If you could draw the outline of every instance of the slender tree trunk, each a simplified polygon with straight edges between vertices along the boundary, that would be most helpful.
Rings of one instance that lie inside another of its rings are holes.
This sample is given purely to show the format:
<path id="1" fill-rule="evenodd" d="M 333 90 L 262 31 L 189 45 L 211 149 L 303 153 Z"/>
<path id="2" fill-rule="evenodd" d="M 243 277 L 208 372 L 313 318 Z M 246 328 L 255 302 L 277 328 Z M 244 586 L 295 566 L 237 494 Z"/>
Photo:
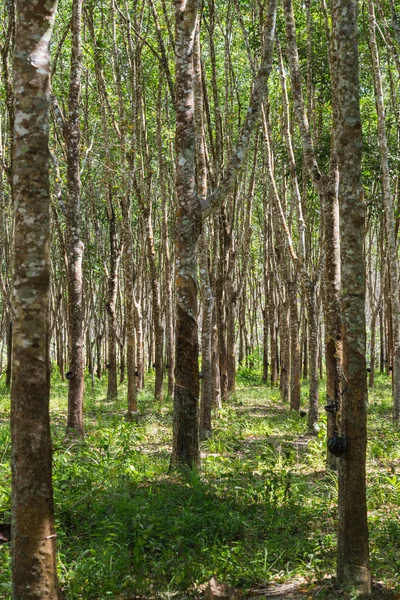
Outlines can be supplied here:
<path id="1" fill-rule="evenodd" d="M 102 360 L 101 353 L 102 335 L 99 331 L 96 335 L 96 360 L 97 362 L 96 375 L 98 379 L 101 379 L 102 373 Z"/>
<path id="2" fill-rule="evenodd" d="M 7 355 L 6 374 L 6 378 L 5 382 L 8 389 L 11 385 L 12 367 L 12 323 L 9 313 L 6 316 L 6 333 Z"/>
<path id="3" fill-rule="evenodd" d="M 275 305 L 275 301 L 274 294 L 271 294 L 269 300 L 269 312 L 270 334 L 271 361 L 271 371 L 270 380 L 271 386 L 276 386 L 278 378 L 277 349 L 277 337 L 276 326 Z"/>
<path id="4" fill-rule="evenodd" d="M 153 231 L 150 208 L 147 204 L 141 197 L 139 189 L 136 185 L 136 191 L 138 195 L 143 213 L 146 235 L 147 247 L 148 249 L 147 256 L 149 264 L 151 289 L 153 302 L 152 307 L 154 334 L 154 339 L 155 389 L 155 400 L 159 401 L 163 401 L 164 397 L 163 384 L 163 360 L 164 338 L 164 331 L 162 323 L 161 307 L 160 288 L 159 282 Z M 148 185 L 148 192 L 150 195 L 150 185 Z"/>
<path id="5" fill-rule="evenodd" d="M 222 408 L 222 402 L 220 382 L 219 362 L 218 347 L 218 332 L 216 312 L 215 304 L 214 302 L 212 318 L 211 347 L 211 366 L 212 388 L 212 407 L 219 409 Z"/>
<path id="6" fill-rule="evenodd" d="M 200 432 L 202 437 L 210 433 L 212 428 L 211 413 L 213 403 L 212 356 L 212 327 L 214 300 L 209 280 L 208 263 L 208 249 L 206 237 L 206 231 L 204 231 L 200 240 L 199 265 L 202 294 L 203 316 L 202 321 L 201 342 L 202 368 L 201 391 L 200 426 Z"/>
<path id="7" fill-rule="evenodd" d="M 80 133 L 79 106 L 81 91 L 81 76 L 82 62 L 81 39 L 81 22 L 82 0 L 73 0 L 71 26 L 72 36 L 70 81 L 68 105 L 68 119 L 65 125 L 65 136 L 67 160 L 67 179 L 68 191 L 66 240 L 68 257 L 67 279 L 68 285 L 68 321 L 69 373 L 68 411 L 67 430 L 71 429 L 83 436 L 84 352 L 82 294 L 82 265 L 84 246 L 80 238 L 81 218 L 80 195 L 81 191 L 80 170 Z"/>
<path id="8" fill-rule="evenodd" d="M 163 284 L 163 288 L 165 320 L 165 352 L 167 361 L 166 365 L 168 372 L 168 394 L 171 400 L 174 394 L 175 380 L 175 358 L 174 347 L 173 298 L 173 277 L 171 259 L 171 254 L 169 230 L 168 226 L 170 218 L 170 213 L 167 206 L 167 187 L 165 183 L 167 174 L 163 155 L 162 140 L 162 127 L 161 118 L 162 96 L 161 98 L 162 87 L 160 81 L 159 90 L 159 106 L 157 124 L 157 134 L 158 156 L 160 175 L 160 182 L 162 209 L 162 250 L 164 262 Z"/>
<path id="9" fill-rule="evenodd" d="M 342 351 L 340 305 L 340 254 L 339 219 L 337 185 L 329 189 L 325 195 L 324 214 L 325 272 L 324 300 L 325 318 L 325 357 L 326 363 L 327 397 L 328 405 L 334 405 L 336 410 L 327 414 L 327 439 L 335 436 L 340 428 L 341 400 L 341 371 Z M 327 467 L 337 469 L 337 459 L 328 451 L 327 456 Z M 332 177 L 327 185 L 332 184 Z"/>
<path id="10" fill-rule="evenodd" d="M 137 388 L 136 365 L 136 348 L 134 292 L 135 270 L 133 255 L 133 245 L 131 205 L 131 199 L 130 195 L 125 195 L 121 201 L 122 216 L 123 220 L 122 231 L 124 246 L 123 262 L 124 268 L 125 313 L 126 317 L 127 359 L 127 378 L 128 382 L 127 393 L 128 418 L 137 411 Z"/>
<path id="11" fill-rule="evenodd" d="M 226 321 L 227 337 L 226 341 L 227 355 L 227 376 L 228 384 L 227 388 L 228 396 L 235 393 L 236 389 L 236 332 L 235 327 L 236 305 L 237 301 L 236 294 L 232 292 L 232 286 L 228 284 L 227 289 L 228 289 L 227 296 L 228 299 L 226 309 Z"/>
<path id="12" fill-rule="evenodd" d="M 308 348 L 309 382 L 309 400 L 308 423 L 308 428 L 310 432 L 315 432 L 315 426 L 318 421 L 319 410 L 318 406 L 319 402 L 319 389 L 318 366 L 318 310 L 315 283 L 309 282 L 307 293 L 308 334 Z"/>
<path id="13" fill-rule="evenodd" d="M 300 377 L 301 373 L 300 364 L 300 353 L 299 330 L 298 305 L 297 292 L 297 282 L 294 280 L 290 280 L 289 285 L 290 317 L 290 332 L 291 336 L 290 340 L 291 372 L 290 407 L 293 410 L 300 410 L 300 402 L 301 382 Z"/>
<path id="14" fill-rule="evenodd" d="M 290 401 L 290 372 L 291 366 L 290 343 L 290 308 L 288 295 L 286 290 L 286 296 L 280 307 L 279 329 L 280 341 L 280 389 L 283 403 L 286 403 Z"/>
<path id="15" fill-rule="evenodd" d="M 118 272 L 119 262 L 121 254 L 117 246 L 116 221 L 116 217 L 112 199 L 113 198 L 109 197 L 107 208 L 108 219 L 109 223 L 110 261 L 108 276 L 108 294 L 106 306 L 108 317 L 108 325 L 107 335 L 108 344 L 107 365 L 108 377 L 107 400 L 116 400 L 118 393 L 117 368 L 117 331 L 116 308 L 118 285 Z"/>
<path id="16" fill-rule="evenodd" d="M 268 343 L 269 337 L 269 303 L 271 302 L 270 295 L 271 284 L 270 281 L 269 260 L 268 251 L 268 239 L 269 217 L 267 199 L 267 191 L 266 188 L 263 197 L 263 211 L 264 215 L 263 232 L 263 282 L 264 304 L 262 309 L 263 323 L 263 369 L 262 382 L 266 384 L 268 383 L 269 351 Z M 270 346 L 272 350 L 271 341 Z"/>
<path id="17" fill-rule="evenodd" d="M 136 370 L 135 374 L 137 378 L 137 385 L 138 389 L 144 389 L 144 351 L 143 318 L 142 308 L 139 299 L 135 304 L 135 318 L 136 340 Z"/>
<path id="18" fill-rule="evenodd" d="M 201 352 L 201 373 L 200 432 L 201 438 L 211 434 L 212 424 L 211 416 L 212 402 L 212 369 L 211 356 L 212 324 L 214 300 L 210 283 L 209 266 L 209 253 L 207 241 L 208 231 L 206 224 L 204 224 L 199 246 L 199 276 L 201 289 L 202 309 Z M 198 198 L 205 199 L 207 194 L 207 173 L 205 140 L 203 118 L 203 107 L 202 84 L 200 34 L 198 25 L 196 31 L 194 46 L 194 70 L 195 84 L 194 89 L 195 111 L 194 115 L 195 131 L 196 163 L 196 183 Z"/>
<path id="19" fill-rule="evenodd" d="M 225 209 L 223 206 L 219 220 L 219 248 L 220 252 L 215 289 L 216 307 L 218 334 L 220 386 L 222 403 L 228 401 L 228 378 L 227 333 L 227 317 L 226 312 L 227 308 L 226 303 L 226 273 L 227 253 L 226 214 Z"/>
<path id="20" fill-rule="evenodd" d="M 39 0 L 32 11 L 32 3 L 26 0 L 17 0 L 17 24 L 15 44 L 13 76 L 15 95 L 15 117 L 13 151 L 13 171 L 15 216 L 13 303 L 13 350 L 12 365 L 13 377 L 11 395 L 12 473 L 12 581 L 14 600 L 57 600 L 59 596 L 57 580 L 52 481 L 52 454 L 49 417 L 50 369 L 49 344 L 50 208 L 48 130 L 49 126 L 50 80 L 50 62 L 49 49 L 57 2 Z"/>
<path id="21" fill-rule="evenodd" d="M 366 416 L 367 396 L 365 350 L 366 341 L 365 322 L 365 283 L 364 266 L 365 204 L 361 178 L 361 156 L 362 138 L 359 105 L 358 49 L 357 42 L 358 37 L 357 24 L 358 4 L 356 0 L 336 0 L 336 37 L 338 46 L 339 134 L 338 152 L 340 180 L 339 187 L 341 266 L 342 291 L 341 295 L 343 346 L 343 391 L 342 436 L 347 439 L 348 449 L 340 460 L 339 473 L 339 495 L 338 554 L 337 575 L 339 583 L 357 587 L 361 593 L 371 593 L 371 578 L 369 558 L 365 471 L 366 449 Z"/>
<path id="22" fill-rule="evenodd" d="M 376 349 L 376 314 L 375 310 L 372 315 L 370 329 L 371 327 L 371 333 L 370 356 L 370 368 L 368 384 L 369 388 L 373 389 L 374 385 L 375 371 Z"/>

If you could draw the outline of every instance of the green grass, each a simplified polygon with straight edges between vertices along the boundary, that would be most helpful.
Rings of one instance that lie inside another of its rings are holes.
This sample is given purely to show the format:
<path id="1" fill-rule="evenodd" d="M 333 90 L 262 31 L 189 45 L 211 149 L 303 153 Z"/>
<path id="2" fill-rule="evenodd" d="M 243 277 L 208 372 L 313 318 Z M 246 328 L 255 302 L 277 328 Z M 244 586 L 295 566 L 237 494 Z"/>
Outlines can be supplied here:
<path id="1" fill-rule="evenodd" d="M 105 382 L 96 381 L 93 393 L 88 378 L 85 405 L 85 439 L 81 441 L 65 436 L 67 384 L 53 374 L 51 412 L 54 452 L 54 488 L 58 549 L 59 580 L 65 600 L 102 600 L 108 598 L 169 598 L 179 592 L 194 597 L 212 575 L 245 591 L 267 583 L 301 576 L 310 582 L 335 573 L 337 509 L 336 505 L 337 483 L 335 473 L 325 473 L 325 417 L 321 414 L 320 431 L 316 437 L 307 436 L 305 420 L 281 405 L 278 390 L 259 385 L 260 375 L 248 370 L 238 376 L 238 392 L 214 421 L 213 437 L 202 443 L 202 470 L 200 474 L 188 471 L 184 476 L 169 472 L 172 413 L 172 404 L 154 405 L 150 384 L 139 396 L 139 420 L 133 423 L 125 420 L 125 390 L 122 385 L 119 401 L 112 403 L 106 401 Z M 399 560 L 400 546 L 400 456 L 399 429 L 391 420 L 390 382 L 385 376 L 378 376 L 375 389 L 370 398 L 368 463 L 368 496 L 372 567 L 375 578 L 390 586 L 400 588 Z M 0 378 L 0 519 L 10 519 L 10 448 L 8 391 Z M 10 548 L 4 545 L 0 549 L 0 599 L 10 599 Z M 306 397 L 306 382 L 301 394 Z"/>

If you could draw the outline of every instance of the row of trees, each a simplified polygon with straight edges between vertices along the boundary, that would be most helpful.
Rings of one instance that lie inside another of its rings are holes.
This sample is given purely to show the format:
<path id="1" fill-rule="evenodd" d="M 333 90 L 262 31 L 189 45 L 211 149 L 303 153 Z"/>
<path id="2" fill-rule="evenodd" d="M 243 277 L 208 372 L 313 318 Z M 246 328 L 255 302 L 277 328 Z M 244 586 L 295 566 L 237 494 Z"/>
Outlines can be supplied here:
<path id="1" fill-rule="evenodd" d="M 217 8 L 212 2 L 203 6 L 194 65 L 196 117 L 196 182 L 199 198 L 209 195 L 215 208 L 222 203 L 222 210 L 197 210 L 205 217 L 200 244 L 202 260 L 199 310 L 202 335 L 202 387 L 215 406 L 234 391 L 236 363 L 263 348 L 264 380 L 276 384 L 279 372 L 283 397 L 298 409 L 301 364 L 310 380 L 309 429 L 317 422 L 318 372 L 327 344 L 328 396 L 336 400 L 340 370 L 335 359 L 340 329 L 339 310 L 338 223 L 335 202 L 337 179 L 335 72 L 329 16 L 325 3 L 306 3 L 296 31 L 290 3 L 278 12 L 277 44 L 267 98 L 262 97 L 262 119 L 254 109 L 260 98 L 249 97 L 258 80 L 262 91 L 266 76 L 259 58 L 267 17 L 264 8 L 233 3 Z M 109 398 L 116 396 L 118 379 L 128 376 L 130 411 L 135 411 L 136 388 L 141 387 L 147 366 L 156 365 L 155 397 L 161 400 L 165 375 L 171 397 L 174 389 L 175 321 L 175 236 L 178 216 L 173 141 L 176 85 L 173 61 L 172 16 L 164 4 L 139 3 L 131 7 L 86 5 L 82 18 L 80 6 L 61 7 L 53 44 L 51 160 L 53 276 L 51 286 L 52 351 L 61 371 L 71 373 L 69 427 L 82 431 L 83 363 L 100 376 L 105 369 L 109 375 Z M 364 121 L 367 125 L 364 177 L 368 206 L 368 314 L 371 325 L 371 383 L 374 375 L 378 323 L 381 343 L 381 369 L 395 365 L 395 307 L 387 230 L 393 225 L 392 238 L 397 232 L 397 222 L 384 216 L 393 215 L 398 180 L 389 163 L 397 148 L 396 120 L 378 128 L 385 107 L 396 116 L 395 74 L 396 46 L 392 39 L 396 24 L 395 5 L 379 5 L 379 36 L 377 41 L 373 2 L 369 14 L 363 14 L 361 47 L 367 68 L 362 71 Z M 10 289 L 12 253 L 11 130 L 14 120 L 10 65 L 14 22 L 12 4 L 7 4 L 2 76 L 6 111 L 3 115 L 2 168 L 2 338 L 11 349 Z M 380 172 L 386 173 L 388 208 L 380 203 Z M 241 161 L 246 161 L 241 179 L 234 179 Z M 381 90 L 382 54 L 387 89 Z M 381 110 L 373 109 L 374 97 L 381 98 Z M 372 144 L 381 139 L 380 154 Z M 257 122 L 254 137 L 246 138 Z M 10 355 L 6 366 L 10 381 Z"/>
<path id="2" fill-rule="evenodd" d="M 43 3 L 31 14 L 27 1 L 5 2 L 2 48 L 0 199 L 2 216 L 0 233 L 2 333 L 7 349 L 7 380 L 12 380 L 14 469 L 15 573 L 32 573 L 32 586 L 45 585 L 49 597 L 55 597 L 49 437 L 48 431 L 49 345 L 61 372 L 69 381 L 67 428 L 83 435 L 83 377 L 85 365 L 94 378 L 108 372 L 108 398 L 116 398 L 119 380 L 127 376 L 127 413 L 134 413 L 147 366 L 155 367 L 155 399 L 162 401 L 166 373 L 169 395 L 174 397 L 173 465 L 199 466 L 199 433 L 211 431 L 211 410 L 235 391 L 236 361 L 250 365 L 261 347 L 264 381 L 280 385 L 283 399 L 296 411 L 300 406 L 300 375 L 309 377 L 308 424 L 311 431 L 318 420 L 319 370 L 325 356 L 328 403 L 339 409 L 329 415 L 329 436 L 337 435 L 340 414 L 341 434 L 349 440 L 349 450 L 340 461 L 339 580 L 370 588 L 365 495 L 366 389 L 365 314 L 370 318 L 370 385 L 374 378 L 377 326 L 380 330 L 381 368 L 392 369 L 394 417 L 400 418 L 400 341 L 395 204 L 400 179 L 393 167 L 399 144 L 397 109 L 400 36 L 395 1 L 370 2 L 358 20 L 356 1 L 312 1 L 294 7 L 292 0 L 262 2 L 175 0 L 174 10 L 162 0 L 60 4 L 51 45 L 51 67 L 48 54 L 55 4 Z M 30 534 L 34 514 L 42 518 L 48 585 L 24 561 L 38 556 L 38 539 Z M 363 196 L 361 181 L 361 119 L 364 130 Z M 361 53 L 361 118 L 359 106 L 358 47 Z M 15 598 L 27 576 L 15 579 Z M 37 473 L 47 472 L 46 486 Z M 32 480 L 19 475 L 29 470 Z M 357 19 L 362 27 L 358 43 Z M 368 291 L 365 310 L 365 273 Z"/>

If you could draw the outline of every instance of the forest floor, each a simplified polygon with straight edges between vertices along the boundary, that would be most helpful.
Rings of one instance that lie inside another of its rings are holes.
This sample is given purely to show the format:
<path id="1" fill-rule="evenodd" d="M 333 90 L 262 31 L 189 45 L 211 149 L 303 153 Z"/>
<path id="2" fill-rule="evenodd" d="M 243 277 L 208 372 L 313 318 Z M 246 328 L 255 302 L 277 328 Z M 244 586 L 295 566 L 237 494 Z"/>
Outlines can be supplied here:
<path id="1" fill-rule="evenodd" d="M 105 383 L 96 380 L 93 391 L 89 377 L 86 383 L 84 440 L 65 436 L 67 385 L 54 373 L 52 380 L 51 418 L 54 452 L 54 489 L 58 552 L 59 577 L 63 600 L 148 599 L 160 600 L 201 598 L 211 577 L 235 587 L 237 599 L 355 599 L 351 590 L 336 590 L 334 585 L 337 514 L 337 475 L 324 469 L 326 425 L 322 407 L 318 433 L 312 436 L 307 434 L 306 420 L 282 405 L 277 389 L 261 385 L 258 372 L 244 370 L 238 374 L 238 392 L 214 420 L 213 436 L 202 442 L 202 468 L 200 473 L 188 470 L 186 474 L 168 473 L 171 444 L 172 403 L 155 404 L 152 398 L 152 376 L 139 396 L 139 417 L 136 423 L 125 421 L 125 386 L 121 386 L 118 402 L 106 402 Z M 375 582 L 374 595 L 375 600 L 400 599 L 400 454 L 399 429 L 391 420 L 390 380 L 383 375 L 377 377 L 375 390 L 370 394 L 367 492 L 369 516 L 371 564 Z M 9 415 L 9 400 L 2 376 L 0 385 L 0 522 L 9 521 L 11 482 Z M 10 575 L 11 561 L 9 544 L 0 547 L 0 600 L 11 599 Z M 307 404 L 307 382 L 302 387 L 302 403 Z M 321 403 L 324 395 L 321 381 Z"/>

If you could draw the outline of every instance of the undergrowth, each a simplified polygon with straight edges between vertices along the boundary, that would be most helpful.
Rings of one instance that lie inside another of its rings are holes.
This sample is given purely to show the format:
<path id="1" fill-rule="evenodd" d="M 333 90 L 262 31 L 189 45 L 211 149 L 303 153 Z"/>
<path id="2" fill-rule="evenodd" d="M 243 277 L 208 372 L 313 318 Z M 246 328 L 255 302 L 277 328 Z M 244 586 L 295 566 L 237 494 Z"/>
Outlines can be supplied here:
<path id="1" fill-rule="evenodd" d="M 150 385 L 139 395 L 139 416 L 137 422 L 125 421 L 124 385 L 120 388 L 119 401 L 106 402 L 105 382 L 86 380 L 85 437 L 79 440 L 65 436 L 67 386 L 54 372 L 52 383 L 51 415 L 54 453 L 54 489 L 58 552 L 59 579 L 64 600 L 102 600 L 108 598 L 169 598 L 179 592 L 194 598 L 212 575 L 246 591 L 268 583 L 301 576 L 310 582 L 335 574 L 337 510 L 337 478 L 335 473 L 325 471 L 326 435 L 325 415 L 321 415 L 319 433 L 312 437 L 306 434 L 306 420 L 281 405 L 278 390 L 260 384 L 259 375 L 248 369 L 238 373 L 238 392 L 215 418 L 213 436 L 202 443 L 202 472 L 187 471 L 183 476 L 169 471 L 172 412 L 171 402 L 155 406 Z M 372 568 L 375 578 L 400 589 L 399 555 L 400 549 L 400 456 L 399 431 L 391 419 L 390 380 L 378 375 L 375 389 L 370 395 L 368 463 L 368 498 Z M 9 521 L 11 475 L 10 462 L 9 400 L 3 377 L 0 383 L 0 520 Z M 0 599 L 11 599 L 10 573 L 11 565 L 9 545 L 0 547 Z M 307 398 L 306 382 L 301 397 Z"/>

